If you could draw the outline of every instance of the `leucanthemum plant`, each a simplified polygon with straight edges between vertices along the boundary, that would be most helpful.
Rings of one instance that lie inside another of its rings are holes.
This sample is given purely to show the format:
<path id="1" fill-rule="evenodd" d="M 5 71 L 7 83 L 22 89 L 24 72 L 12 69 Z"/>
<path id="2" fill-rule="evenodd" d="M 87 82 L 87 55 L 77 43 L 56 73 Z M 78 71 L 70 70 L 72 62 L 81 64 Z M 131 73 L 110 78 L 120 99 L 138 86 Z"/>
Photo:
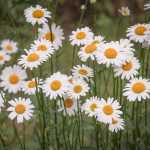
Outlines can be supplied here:
<path id="1" fill-rule="evenodd" d="M 9 60 L 10 62 L 11 56 L 10 55 L 3 51 L 0 51 L 0 65 L 2 65 L 8 62 Z"/>

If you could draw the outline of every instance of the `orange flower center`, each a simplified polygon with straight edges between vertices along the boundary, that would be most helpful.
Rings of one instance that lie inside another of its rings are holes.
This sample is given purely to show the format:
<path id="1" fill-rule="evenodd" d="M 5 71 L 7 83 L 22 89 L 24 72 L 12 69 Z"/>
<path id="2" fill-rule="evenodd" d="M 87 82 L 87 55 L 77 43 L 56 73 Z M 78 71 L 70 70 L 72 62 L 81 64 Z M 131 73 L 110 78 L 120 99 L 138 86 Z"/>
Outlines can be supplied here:
<path id="1" fill-rule="evenodd" d="M 2 55 L 0 55 L 0 60 L 1 62 L 4 58 L 4 56 Z"/>
<path id="2" fill-rule="evenodd" d="M 56 91 L 60 89 L 62 85 L 60 81 L 59 80 L 55 80 L 51 82 L 53 83 L 50 84 L 51 89 L 54 91 Z"/>
<path id="3" fill-rule="evenodd" d="M 127 71 L 131 70 L 132 66 L 132 63 L 130 62 L 126 62 L 126 63 L 122 65 L 122 69 L 126 71 Z"/>
<path id="4" fill-rule="evenodd" d="M 138 93 L 140 93 L 144 91 L 145 89 L 145 85 L 143 83 L 139 82 L 138 82 L 136 83 L 132 86 L 132 88 L 133 92 Z"/>
<path id="5" fill-rule="evenodd" d="M 107 115 L 111 115 L 113 113 L 113 109 L 111 105 L 105 105 L 103 108 L 103 112 Z"/>
<path id="6" fill-rule="evenodd" d="M 36 61 L 40 58 L 39 57 L 36 53 L 32 53 L 28 55 L 27 60 L 27 61 L 32 62 Z"/>
<path id="7" fill-rule="evenodd" d="M 36 82 L 34 81 L 29 81 L 28 83 L 28 87 L 31 88 L 35 88 L 36 86 Z"/>
<path id="8" fill-rule="evenodd" d="M 19 78 L 16 74 L 12 74 L 11 76 L 10 74 L 9 80 L 11 84 L 17 84 L 18 83 L 20 79 Z"/>
<path id="9" fill-rule="evenodd" d="M 7 45 L 6 48 L 7 51 L 12 51 L 13 49 L 12 45 Z"/>
<path id="10" fill-rule="evenodd" d="M 55 39 L 55 35 L 53 34 L 55 33 L 49 32 L 45 34 L 43 38 L 51 42 L 53 42 Z"/>
<path id="11" fill-rule="evenodd" d="M 26 111 L 26 107 L 22 104 L 17 104 L 15 108 L 16 113 L 18 114 L 22 114 Z"/>
<path id="12" fill-rule="evenodd" d="M 37 51 L 46 51 L 47 50 L 47 46 L 43 44 L 42 44 L 37 47 Z"/>
<path id="13" fill-rule="evenodd" d="M 96 44 L 90 44 L 85 47 L 85 52 L 88 53 L 94 53 L 92 52 L 96 51 L 96 47 L 97 49 Z"/>
<path id="14" fill-rule="evenodd" d="M 64 105 L 67 109 L 68 108 L 72 107 L 73 103 L 73 100 L 71 98 L 67 98 L 66 100 L 65 98 Z"/>
<path id="15" fill-rule="evenodd" d="M 85 32 L 78 32 L 76 36 L 77 39 L 81 40 L 85 38 L 86 36 Z"/>
<path id="16" fill-rule="evenodd" d="M 82 87 L 80 85 L 76 85 L 73 90 L 74 90 L 75 93 L 80 93 L 82 91 Z"/>
<path id="17" fill-rule="evenodd" d="M 113 48 L 109 48 L 107 49 L 106 49 L 104 54 L 107 58 L 111 59 L 116 58 L 117 54 L 117 51 Z"/>
<path id="18" fill-rule="evenodd" d="M 90 109 L 93 111 L 95 111 L 95 110 L 97 107 L 98 106 L 94 103 L 90 105 Z"/>
<path id="19" fill-rule="evenodd" d="M 35 10 L 32 14 L 33 17 L 36 18 L 40 18 L 44 16 L 44 12 L 42 10 L 38 9 L 39 10 Z"/>
<path id="20" fill-rule="evenodd" d="M 144 35 L 144 33 L 147 29 L 143 26 L 139 26 L 135 29 L 135 33 L 138 35 Z"/>
<path id="21" fill-rule="evenodd" d="M 83 75 L 87 75 L 88 74 L 87 70 L 83 69 L 80 69 L 79 72 L 79 74 Z"/>

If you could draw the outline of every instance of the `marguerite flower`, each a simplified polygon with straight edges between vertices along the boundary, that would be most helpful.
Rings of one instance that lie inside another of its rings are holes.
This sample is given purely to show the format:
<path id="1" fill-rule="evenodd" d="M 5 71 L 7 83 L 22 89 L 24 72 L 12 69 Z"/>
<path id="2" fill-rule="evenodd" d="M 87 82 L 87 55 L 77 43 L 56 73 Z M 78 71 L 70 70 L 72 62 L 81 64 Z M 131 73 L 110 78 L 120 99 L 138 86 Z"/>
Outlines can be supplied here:
<path id="1" fill-rule="evenodd" d="M 42 87 L 43 91 L 47 97 L 49 97 L 51 99 L 55 99 L 59 96 L 60 97 L 62 97 L 68 89 L 69 82 L 68 81 L 68 77 L 65 75 L 60 73 L 60 72 L 56 72 L 58 73 L 55 73 L 48 78 L 44 81 Z"/>
<path id="2" fill-rule="evenodd" d="M 41 7 L 40 5 L 35 5 L 37 6 L 33 7 L 32 6 L 26 9 L 25 8 L 24 14 L 26 18 L 26 21 L 32 24 L 33 25 L 37 24 L 36 23 L 40 24 L 44 24 L 48 22 L 48 20 L 46 19 L 51 18 L 51 12 L 50 12 L 46 9 Z"/>
<path id="3" fill-rule="evenodd" d="M 109 124 L 109 130 L 112 132 L 117 132 L 124 129 L 124 124 L 125 126 L 124 121 L 122 118 L 112 118 L 112 123 Z"/>
<path id="4" fill-rule="evenodd" d="M 79 27 L 76 31 L 72 31 L 72 35 L 70 35 L 70 39 L 71 43 L 73 46 L 76 45 L 78 46 L 87 44 L 89 42 L 93 39 L 93 33 L 92 33 L 90 28 L 88 27 L 83 27 L 85 28 L 80 28 L 79 30 Z"/>
<path id="5" fill-rule="evenodd" d="M 0 65 L 2 65 L 6 62 L 7 62 L 11 59 L 10 55 L 9 55 L 5 52 L 4 51 L 0 51 Z"/>
<path id="6" fill-rule="evenodd" d="M 95 44 L 99 45 L 105 42 L 104 39 L 104 37 L 100 35 L 96 35 L 98 36 L 94 36 L 91 42 Z"/>
<path id="7" fill-rule="evenodd" d="M 113 99 L 115 98 L 109 98 L 106 100 L 105 100 L 102 98 L 101 97 L 100 103 L 100 107 L 97 108 L 96 111 L 97 120 L 105 123 L 112 123 L 112 118 L 119 118 L 122 113 L 122 111 L 120 109 L 121 107 L 118 101 L 116 100 Z"/>
<path id="8" fill-rule="evenodd" d="M 0 97 L 0 113 L 1 111 L 1 110 L 4 106 L 4 93 L 1 92 Z"/>
<path id="9" fill-rule="evenodd" d="M 2 41 L 0 46 L 2 50 L 6 52 L 7 53 L 11 54 L 17 52 L 18 50 L 17 43 L 11 40 L 7 39 Z"/>
<path id="10" fill-rule="evenodd" d="M 146 3 L 144 6 L 144 10 L 149 10 L 150 8 L 150 2 Z"/>
<path id="11" fill-rule="evenodd" d="M 144 100 L 150 98 L 150 81 L 148 79 L 144 79 L 141 77 L 137 78 L 134 78 L 129 81 L 129 83 L 127 83 L 123 91 L 124 91 L 123 93 L 124 97 L 125 95 L 129 101 L 134 101 L 136 100 L 141 101 L 143 98 Z"/>
<path id="12" fill-rule="evenodd" d="M 82 78 L 80 79 L 86 78 L 84 79 L 92 78 L 94 76 L 93 69 L 87 66 L 82 64 L 83 65 L 78 65 L 73 67 L 72 72 L 72 76 L 75 78 Z"/>
<path id="13" fill-rule="evenodd" d="M 57 50 L 62 46 L 62 40 L 64 40 L 64 36 L 63 29 L 60 29 L 62 28 L 54 23 L 52 23 L 50 29 L 49 26 L 47 24 L 43 25 L 43 28 L 39 29 L 39 38 L 42 38 L 47 40 L 52 43 L 52 45 L 56 51 Z"/>
<path id="14" fill-rule="evenodd" d="M 128 80 L 132 78 L 138 74 L 138 71 L 140 67 L 140 64 L 138 59 L 134 57 L 132 57 L 126 62 L 121 64 L 123 65 L 119 66 L 114 66 L 114 68 L 115 76 L 119 77 L 119 75 L 122 79 L 126 79 Z"/>
<path id="15" fill-rule="evenodd" d="M 128 27 L 127 33 L 127 37 L 131 40 L 136 42 L 143 43 L 145 41 L 146 37 L 146 36 L 145 32 L 149 30 L 150 30 L 150 25 L 148 24 L 137 24 L 135 25 L 134 25 L 129 28 Z"/>
<path id="16" fill-rule="evenodd" d="M 12 120 L 15 120 L 13 119 L 17 118 L 17 123 L 21 123 L 25 120 L 30 120 L 33 115 L 33 111 L 34 105 L 32 105 L 32 101 L 31 103 L 30 99 L 27 98 L 27 99 L 19 97 L 20 98 L 13 99 L 15 100 L 11 100 L 8 102 L 10 105 L 10 107 L 8 107 L 7 111 L 11 112 L 10 113 L 8 117 Z"/>
<path id="17" fill-rule="evenodd" d="M 86 114 L 91 117 L 96 115 L 96 109 L 99 108 L 101 103 L 100 104 L 100 99 L 97 97 L 92 97 L 88 99 L 87 99 L 85 103 L 83 104 L 81 108 L 83 112 L 84 110 L 85 113 Z"/>
<path id="18" fill-rule="evenodd" d="M 4 68 L 0 77 L 1 82 L 0 86 L 4 88 L 4 90 L 6 90 L 10 93 L 16 93 L 21 90 L 21 88 L 23 81 L 27 78 L 27 74 L 26 74 L 25 70 L 24 70 L 19 66 L 15 65 L 12 67 L 8 67 Z"/>

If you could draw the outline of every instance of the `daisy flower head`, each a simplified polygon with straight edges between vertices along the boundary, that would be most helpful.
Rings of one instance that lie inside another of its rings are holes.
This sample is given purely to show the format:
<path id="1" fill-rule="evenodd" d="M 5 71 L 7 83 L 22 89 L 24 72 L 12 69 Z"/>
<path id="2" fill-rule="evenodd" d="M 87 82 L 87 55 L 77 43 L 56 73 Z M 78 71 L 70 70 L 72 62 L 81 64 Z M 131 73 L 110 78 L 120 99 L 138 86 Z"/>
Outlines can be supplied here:
<path id="1" fill-rule="evenodd" d="M 118 42 L 109 42 L 111 43 L 106 43 L 99 46 L 98 49 L 96 57 L 97 58 L 97 62 L 100 64 L 105 64 L 107 68 L 108 67 L 111 65 L 117 65 L 117 66 L 121 65 L 121 63 L 126 61 L 132 53 L 129 52 L 125 50 L 125 48 L 121 46 Z"/>
<path id="2" fill-rule="evenodd" d="M 39 67 L 43 62 L 47 60 L 47 56 L 46 55 L 41 53 L 42 52 L 30 50 L 29 51 L 25 50 L 26 54 L 23 54 L 20 59 L 19 58 L 18 64 L 22 66 L 26 69 L 29 68 L 30 70 L 34 70 L 32 69 Z"/>
<path id="3" fill-rule="evenodd" d="M 9 112 L 10 112 L 8 117 L 12 120 L 16 119 L 15 118 L 17 119 L 17 123 L 21 123 L 25 120 L 30 120 L 33 115 L 33 112 L 34 106 L 29 98 L 25 99 L 25 98 L 18 97 L 20 98 L 17 98 L 13 100 L 11 100 L 8 102 L 10 105 L 7 110 Z"/>
<path id="4" fill-rule="evenodd" d="M 42 8 L 40 5 L 36 5 L 35 7 L 32 6 L 24 10 L 24 14 L 26 18 L 26 21 L 32 24 L 33 25 L 37 24 L 35 23 L 40 24 L 44 24 L 48 22 L 48 20 L 46 19 L 51 18 L 51 12 L 49 12 L 46 8 Z"/>
<path id="5" fill-rule="evenodd" d="M 77 28 L 77 30 L 76 31 L 72 31 L 72 35 L 70 35 L 70 39 L 71 43 L 73 46 L 76 45 L 78 46 L 87 44 L 89 42 L 92 40 L 94 35 L 89 27 L 84 27 L 82 28 Z"/>
<path id="6" fill-rule="evenodd" d="M 104 123 L 110 123 L 108 124 L 112 123 L 112 118 L 119 118 L 122 113 L 122 111 L 120 109 L 121 107 L 118 101 L 113 98 L 109 98 L 106 100 L 102 98 L 101 97 L 100 104 L 100 108 L 99 106 L 97 110 L 96 108 L 96 112 L 97 120 Z"/>
<path id="7" fill-rule="evenodd" d="M 81 107 L 82 111 L 86 113 L 84 114 L 86 114 L 91 117 L 95 116 L 96 114 L 96 109 L 98 109 L 99 108 L 101 103 L 100 102 L 100 98 L 96 97 L 90 97 L 90 98 L 86 100 L 86 101 Z"/>
<path id="8" fill-rule="evenodd" d="M 41 38 L 47 40 L 52 43 L 52 47 L 53 46 L 55 50 L 57 50 L 62 46 L 62 42 L 64 39 L 64 34 L 63 30 L 60 26 L 55 24 L 56 23 L 52 23 L 50 29 L 48 25 L 48 24 L 43 25 L 43 27 L 39 29 L 39 38 Z"/>
<path id="9" fill-rule="evenodd" d="M 82 65 L 78 65 L 73 67 L 72 72 L 72 76 L 75 78 L 79 78 L 84 79 L 82 78 L 87 79 L 92 78 L 94 76 L 93 69 L 83 64 Z"/>
<path id="10" fill-rule="evenodd" d="M 127 33 L 127 37 L 131 40 L 136 42 L 143 43 L 145 41 L 146 37 L 146 33 L 149 29 L 150 31 L 150 25 L 148 24 L 138 24 L 134 25 L 129 28 L 128 27 Z"/>
<path id="11" fill-rule="evenodd" d="M 125 130 L 124 129 L 125 124 L 124 119 L 120 118 L 112 118 L 112 123 L 109 124 L 109 130 L 112 132 L 117 132 L 121 130 Z"/>
<path id="12" fill-rule="evenodd" d="M 2 41 L 0 46 L 2 50 L 9 54 L 12 54 L 17 52 L 18 50 L 17 43 L 16 42 L 12 40 L 7 39 Z"/>
<path id="13" fill-rule="evenodd" d="M 129 16 L 130 15 L 130 11 L 128 7 L 122 7 L 118 10 L 119 12 L 122 16 Z"/>
<path id="14" fill-rule="evenodd" d="M 0 96 L 0 113 L 1 111 L 1 110 L 4 106 L 4 95 L 5 97 L 4 93 L 1 93 Z"/>
<path id="15" fill-rule="evenodd" d="M 103 43 L 105 43 L 104 38 L 103 36 L 99 35 L 95 36 L 94 36 L 91 42 L 95 44 L 99 45 Z"/>
<path id="16" fill-rule="evenodd" d="M 10 55 L 3 51 L 0 51 L 0 65 L 2 65 L 9 61 L 11 59 Z"/>
<path id="17" fill-rule="evenodd" d="M 149 10 L 150 8 L 150 2 L 146 3 L 144 6 L 144 10 Z"/>
<path id="18" fill-rule="evenodd" d="M 121 79 L 126 79 L 128 80 L 135 77 L 137 75 L 138 75 L 139 72 L 138 71 L 140 68 L 140 64 L 138 59 L 134 57 L 132 57 L 126 62 L 121 64 L 123 65 L 119 66 L 114 66 L 114 68 L 115 76 L 118 77 L 119 77 L 120 75 Z"/>
<path id="19" fill-rule="evenodd" d="M 89 90 L 90 89 L 88 85 L 84 80 L 80 79 L 75 79 L 72 81 L 72 85 L 71 83 L 70 86 L 67 92 L 69 96 L 73 98 L 78 99 L 82 96 L 86 96 L 86 95 Z"/>
<path id="20" fill-rule="evenodd" d="M 26 71 L 21 68 L 20 66 L 15 65 L 12 67 L 8 67 L 4 68 L 4 69 L 1 74 L 0 78 L 1 82 L 1 87 L 2 87 L 10 93 L 16 93 L 21 90 L 22 84 L 23 82 L 27 77 Z"/>
<path id="21" fill-rule="evenodd" d="M 60 103 L 60 100 L 58 103 L 59 111 L 63 111 L 64 115 L 68 115 L 71 116 L 75 114 L 77 112 L 78 108 L 77 100 L 70 97 L 66 94 L 63 96 L 63 98 Z"/>
<path id="22" fill-rule="evenodd" d="M 44 81 L 41 87 L 42 87 L 43 91 L 47 97 L 49 97 L 51 99 L 56 99 L 59 95 L 59 97 L 63 97 L 63 96 L 68 89 L 69 84 L 67 75 L 61 74 L 60 72 L 56 72 Z"/>
<path id="23" fill-rule="evenodd" d="M 142 99 L 145 100 L 150 98 L 150 81 L 147 79 L 145 79 L 141 77 L 137 78 L 134 78 L 129 81 L 126 85 L 123 91 L 123 96 L 126 96 L 129 101 L 137 101 L 135 100 L 141 101 Z"/>

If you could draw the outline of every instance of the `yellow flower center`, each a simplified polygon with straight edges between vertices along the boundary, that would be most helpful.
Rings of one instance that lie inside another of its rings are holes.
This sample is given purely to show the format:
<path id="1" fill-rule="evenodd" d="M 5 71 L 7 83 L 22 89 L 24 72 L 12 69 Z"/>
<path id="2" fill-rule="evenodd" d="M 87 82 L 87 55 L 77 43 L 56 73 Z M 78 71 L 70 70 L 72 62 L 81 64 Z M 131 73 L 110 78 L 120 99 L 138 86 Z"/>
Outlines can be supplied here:
<path id="1" fill-rule="evenodd" d="M 9 80 L 11 84 L 17 84 L 18 83 L 20 79 L 19 79 L 18 75 L 14 74 L 12 74 L 11 76 L 10 74 Z"/>
<path id="2" fill-rule="evenodd" d="M 76 36 L 77 39 L 81 40 L 85 38 L 86 36 L 85 32 L 78 32 Z"/>
<path id="3" fill-rule="evenodd" d="M 64 105 L 67 109 L 68 108 L 72 107 L 73 103 L 73 100 L 71 98 L 67 98 L 66 100 L 65 98 Z"/>
<path id="4" fill-rule="evenodd" d="M 4 56 L 2 55 L 0 55 L 0 60 L 1 62 L 4 58 Z"/>
<path id="5" fill-rule="evenodd" d="M 53 42 L 55 40 L 55 36 L 54 33 L 50 32 L 49 32 L 44 35 L 44 39 L 49 40 L 47 41 Z"/>
<path id="6" fill-rule="evenodd" d="M 38 9 L 36 10 L 32 13 L 32 16 L 35 18 L 40 18 L 44 16 L 44 12 L 42 10 Z"/>
<path id="7" fill-rule="evenodd" d="M 90 105 L 90 109 L 93 111 L 95 111 L 96 107 L 97 109 L 97 105 L 98 104 L 94 103 Z"/>
<path id="8" fill-rule="evenodd" d="M 111 105 L 105 105 L 103 108 L 103 112 L 107 115 L 111 115 L 113 113 L 113 109 Z"/>
<path id="9" fill-rule="evenodd" d="M 43 44 L 42 44 L 37 47 L 37 51 L 47 51 L 47 46 Z"/>
<path id="10" fill-rule="evenodd" d="M 31 88 L 35 88 L 36 86 L 36 82 L 34 81 L 29 81 L 28 83 L 28 87 Z"/>
<path id="11" fill-rule="evenodd" d="M 144 32 L 147 30 L 146 27 L 142 26 L 138 26 L 135 30 L 135 33 L 138 35 L 144 35 Z"/>
<path id="12" fill-rule="evenodd" d="M 75 93 L 80 93 L 82 91 L 82 87 L 80 85 L 76 85 L 73 90 L 74 90 Z"/>
<path id="13" fill-rule="evenodd" d="M 6 48 L 7 51 L 12 51 L 13 49 L 12 45 L 7 45 Z"/>
<path id="14" fill-rule="evenodd" d="M 55 80 L 51 82 L 53 83 L 50 84 L 51 89 L 54 91 L 56 91 L 60 89 L 62 85 L 60 81 L 59 80 Z"/>
<path id="15" fill-rule="evenodd" d="M 126 71 L 127 71 L 131 70 L 132 66 L 132 63 L 130 62 L 126 62 L 126 63 L 122 65 L 122 69 Z"/>
<path id="16" fill-rule="evenodd" d="M 144 91 L 145 89 L 145 85 L 143 83 L 139 82 L 138 82 L 134 84 L 133 84 L 132 88 L 133 92 L 138 93 L 140 93 Z"/>
<path id="17" fill-rule="evenodd" d="M 88 74 L 87 70 L 83 69 L 80 69 L 79 72 L 79 74 L 83 75 L 87 75 Z"/>
<path id="18" fill-rule="evenodd" d="M 27 61 L 32 62 L 36 61 L 40 58 L 39 57 L 36 53 L 32 53 L 28 55 L 27 60 Z"/>
<path id="19" fill-rule="evenodd" d="M 95 45 L 97 44 L 90 44 L 85 47 L 85 52 L 88 53 L 94 53 L 92 52 L 96 51 L 97 46 Z"/>
<path id="20" fill-rule="evenodd" d="M 116 58 L 117 54 L 117 51 L 113 48 L 109 48 L 105 50 L 104 54 L 107 58 L 111 59 Z"/>
<path id="21" fill-rule="evenodd" d="M 112 124 L 117 124 L 118 122 L 118 121 L 112 118 Z"/>
<path id="22" fill-rule="evenodd" d="M 22 114 L 26 111 L 26 107 L 22 104 L 17 104 L 15 108 L 16 113 L 18 114 Z"/>

